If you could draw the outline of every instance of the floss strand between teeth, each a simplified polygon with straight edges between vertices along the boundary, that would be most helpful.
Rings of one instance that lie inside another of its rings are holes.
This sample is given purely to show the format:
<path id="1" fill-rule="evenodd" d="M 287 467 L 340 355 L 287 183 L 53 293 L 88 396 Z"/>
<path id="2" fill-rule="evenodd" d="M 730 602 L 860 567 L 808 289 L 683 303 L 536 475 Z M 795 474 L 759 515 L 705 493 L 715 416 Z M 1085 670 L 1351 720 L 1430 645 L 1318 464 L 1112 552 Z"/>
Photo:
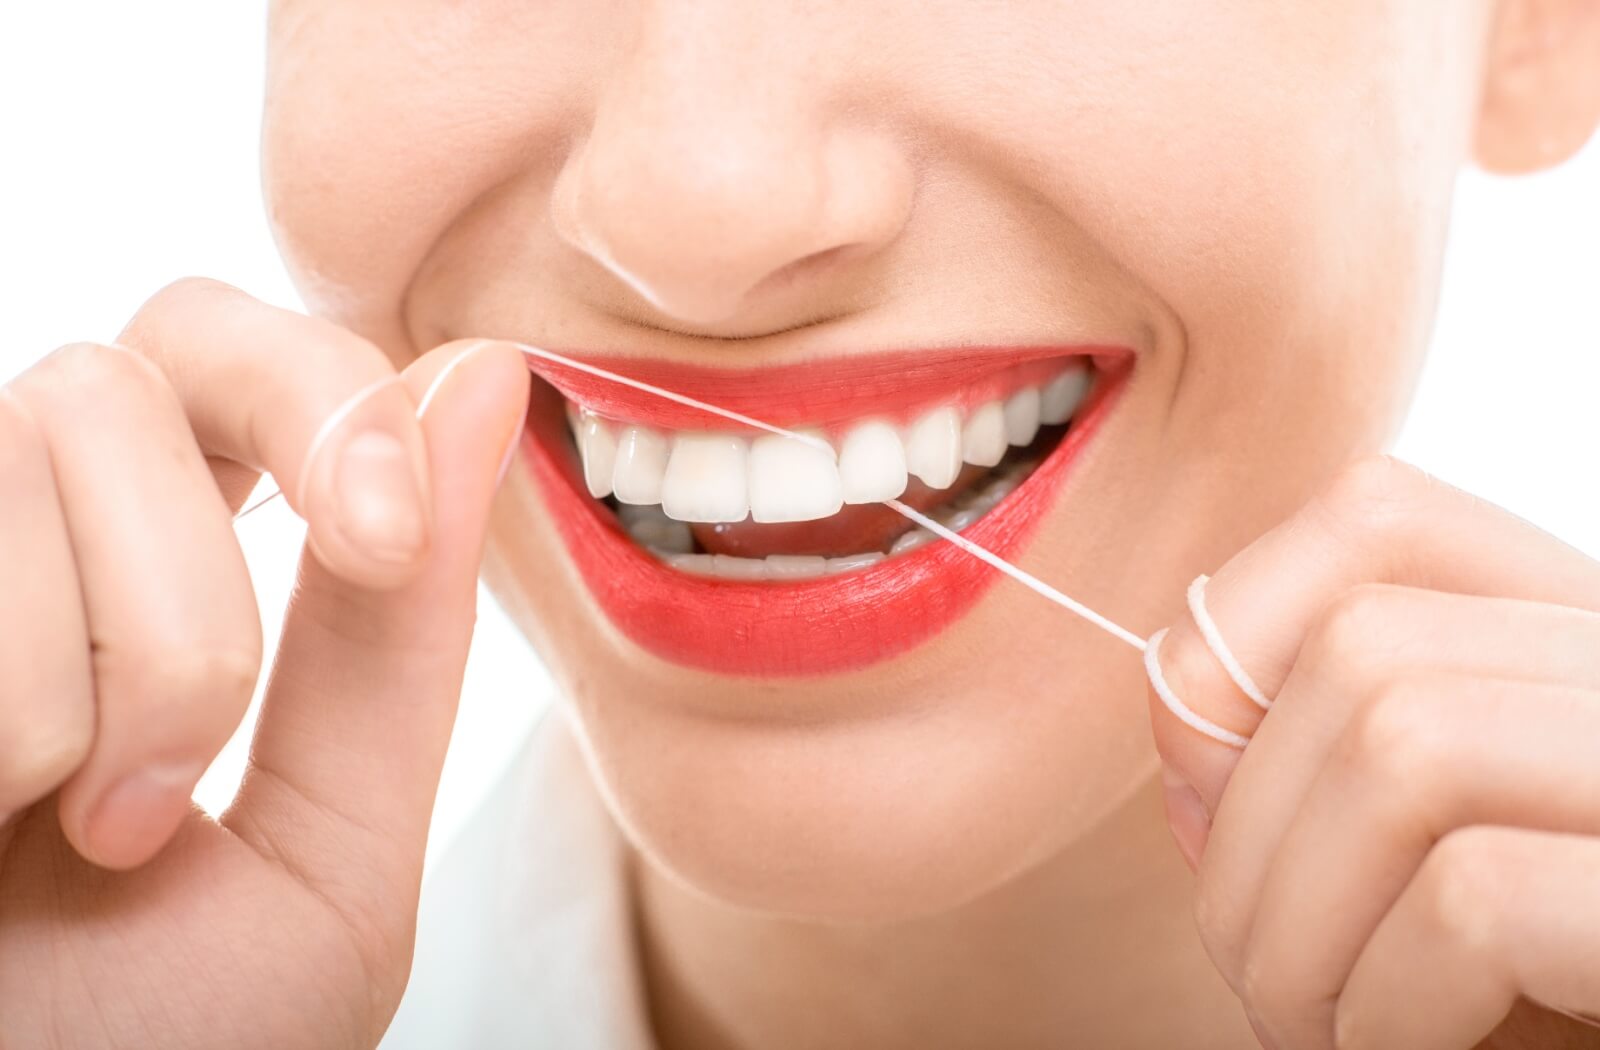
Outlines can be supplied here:
<path id="1" fill-rule="evenodd" d="M 1167 684 L 1159 663 L 1159 647 L 1167 632 L 1164 628 L 1147 640 L 997 555 L 896 499 L 887 499 L 883 505 L 1038 594 L 1142 653 L 1147 676 L 1159 699 L 1179 719 L 1202 734 L 1231 747 L 1243 749 L 1249 739 L 1209 720 L 1190 709 Z M 634 389 L 647 394 L 834 454 L 831 444 L 813 436 L 801 434 L 707 402 L 550 351 L 525 344 L 514 344 L 526 355 Z M 1203 594 L 1207 576 L 1201 575 L 1190 585 L 1187 602 L 1204 641 L 1230 678 L 1247 696 L 1265 711 L 1271 704 L 1232 654 L 1205 608 Z M 322 426 L 312 444 L 315 449 L 349 412 L 384 384 L 374 384 L 350 398 Z M 445 375 L 473 352 L 469 350 L 445 369 L 429 388 L 417 413 L 420 418 Z M 237 522 L 281 494 L 279 489 L 236 514 Z"/>
<path id="2" fill-rule="evenodd" d="M 1186 705 L 1169 686 L 1159 665 L 1159 644 L 1168 632 L 1164 629 L 1147 640 L 897 499 L 887 499 L 883 505 L 1102 630 L 1142 653 L 1147 675 L 1159 699 L 1180 720 L 1197 731 L 1232 748 L 1244 749 L 1249 739 L 1203 717 Z M 834 450 L 826 442 L 684 395 L 540 348 L 518 344 L 523 353 L 782 437 L 819 447 L 832 455 Z M 1203 594 L 1208 577 L 1202 575 L 1189 587 L 1188 600 L 1205 643 L 1233 681 L 1264 709 L 1271 705 L 1233 655 L 1204 607 Z"/>
<path id="3" fill-rule="evenodd" d="M 982 547 L 896 499 L 888 499 L 883 505 L 989 565 L 1038 594 L 1070 611 L 1143 653 L 1147 644 L 1141 637 Z M 835 450 L 825 441 L 802 434 L 583 362 L 577 361 L 555 352 L 517 343 L 525 354 L 613 382 L 772 434 L 820 448 L 832 456 Z"/>

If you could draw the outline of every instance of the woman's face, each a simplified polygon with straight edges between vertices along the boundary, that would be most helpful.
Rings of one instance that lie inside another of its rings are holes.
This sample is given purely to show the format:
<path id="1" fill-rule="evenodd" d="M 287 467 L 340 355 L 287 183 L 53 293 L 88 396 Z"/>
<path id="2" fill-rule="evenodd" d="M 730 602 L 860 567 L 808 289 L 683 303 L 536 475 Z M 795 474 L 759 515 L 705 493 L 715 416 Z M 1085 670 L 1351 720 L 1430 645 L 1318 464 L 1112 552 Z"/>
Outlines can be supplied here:
<path id="1" fill-rule="evenodd" d="M 489 335 L 562 350 L 707 396 L 780 424 L 819 426 L 838 448 L 871 417 L 916 430 L 898 445 L 933 483 L 912 489 L 930 507 L 990 483 L 977 465 L 940 488 L 953 446 L 984 460 L 988 402 L 1014 400 L 1012 425 L 1027 431 L 1028 390 L 1084 367 L 1096 386 L 1067 429 L 1046 427 L 1030 451 L 1041 464 L 970 533 L 1142 635 L 1175 614 L 1184 584 L 1288 512 L 1344 462 L 1383 446 L 1407 399 L 1429 326 L 1451 183 L 1472 139 L 1489 10 L 1457 0 L 1367 0 L 1353 4 L 899 0 L 751 3 L 746 0 L 548 0 L 535 4 L 417 0 L 275 3 L 265 139 L 269 214 L 308 305 L 378 341 L 401 363 L 447 339 Z M 1154 768 L 1135 651 L 939 544 L 859 570 L 797 581 L 716 581 L 653 557 L 582 487 L 556 389 L 538 383 L 527 438 L 497 506 L 487 578 L 562 682 L 604 793 L 636 847 L 670 873 L 711 894 L 760 909 L 875 919 L 951 906 L 1063 848 L 1126 797 Z M 724 554 L 854 554 L 893 542 L 886 512 L 857 508 L 810 525 L 717 527 L 741 497 L 777 516 L 826 512 L 828 481 L 772 495 L 771 462 L 699 420 L 623 390 L 563 383 L 611 435 L 636 422 L 630 485 L 650 489 L 651 433 L 668 443 L 663 499 L 692 529 L 656 520 L 645 539 Z M 859 460 L 866 483 L 895 467 L 893 443 Z"/>

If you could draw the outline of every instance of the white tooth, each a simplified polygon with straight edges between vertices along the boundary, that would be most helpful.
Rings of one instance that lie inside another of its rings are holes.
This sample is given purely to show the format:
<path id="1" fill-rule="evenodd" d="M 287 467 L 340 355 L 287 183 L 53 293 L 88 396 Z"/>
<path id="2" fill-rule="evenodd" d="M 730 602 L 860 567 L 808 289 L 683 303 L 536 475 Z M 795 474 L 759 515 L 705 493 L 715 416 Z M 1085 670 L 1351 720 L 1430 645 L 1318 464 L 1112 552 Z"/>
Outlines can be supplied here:
<path id="1" fill-rule="evenodd" d="M 580 408 L 574 403 L 570 401 L 564 401 L 565 415 L 570 429 L 576 437 L 580 426 L 581 412 Z"/>
<path id="2" fill-rule="evenodd" d="M 680 571 L 697 575 L 706 576 L 714 575 L 714 555 L 702 554 L 673 555 L 666 559 L 668 565 Z"/>
<path id="3" fill-rule="evenodd" d="M 881 552 L 866 552 L 859 554 L 827 559 L 827 571 L 830 575 L 850 572 L 869 567 L 883 560 L 887 556 Z"/>
<path id="4" fill-rule="evenodd" d="M 747 558 L 718 554 L 712 556 L 712 574 L 720 578 L 743 580 L 759 580 L 768 578 L 767 565 L 765 559 Z"/>
<path id="5" fill-rule="evenodd" d="M 1089 382 L 1088 369 L 1083 367 L 1074 367 L 1054 378 L 1042 388 L 1040 419 L 1043 424 L 1055 425 L 1067 422 L 1076 410 L 1088 390 Z"/>
<path id="6" fill-rule="evenodd" d="M 976 494 L 962 509 L 971 509 L 985 512 L 995 506 L 1001 501 L 1015 488 L 1015 484 L 1003 478 L 997 478 Z"/>
<path id="7" fill-rule="evenodd" d="M 612 477 L 617 449 L 615 433 L 609 424 L 592 413 L 583 412 L 580 417 L 577 441 L 583 465 L 586 485 L 591 495 L 598 499 L 609 495 L 612 490 Z"/>
<path id="8" fill-rule="evenodd" d="M 892 544 L 888 553 L 893 556 L 917 549 L 935 539 L 934 534 L 925 529 L 918 527 L 902 535 Z"/>
<path id="9" fill-rule="evenodd" d="M 617 450 L 612 479 L 615 498 L 621 503 L 645 505 L 659 503 L 670 448 L 664 436 L 644 426 L 630 425 L 622 430 L 617 443 Z"/>
<path id="10" fill-rule="evenodd" d="M 968 416 L 963 426 L 962 441 L 962 457 L 965 462 L 979 466 L 992 467 L 998 464 L 1007 450 L 1006 425 L 1003 407 L 999 401 L 992 401 L 982 405 Z"/>
<path id="11" fill-rule="evenodd" d="M 885 422 L 871 421 L 857 425 L 845 436 L 840 450 L 839 465 L 844 501 L 850 504 L 865 504 L 895 498 L 903 494 L 908 481 L 906 451 L 895 428 Z"/>
<path id="12" fill-rule="evenodd" d="M 764 435 L 752 441 L 749 459 L 749 502 L 752 519 L 765 523 L 795 522 L 827 517 L 841 510 L 843 499 L 839 468 L 831 451 L 791 438 L 775 435 Z"/>
<path id="13" fill-rule="evenodd" d="M 749 510 L 747 492 L 748 441 L 736 435 L 707 433 L 684 433 L 675 435 L 664 475 L 661 494 L 663 511 L 670 517 L 680 521 L 713 522 L 736 522 L 745 519 Z"/>
<path id="14" fill-rule="evenodd" d="M 912 424 L 905 438 L 905 453 L 909 471 L 933 488 L 947 488 L 953 483 L 959 473 L 961 465 L 961 426 L 958 412 L 953 406 L 932 410 Z"/>
<path id="15" fill-rule="evenodd" d="M 1036 435 L 1040 425 L 1040 414 L 1041 400 L 1038 387 L 1026 387 L 1016 392 L 1005 404 L 1004 411 L 1006 438 L 1011 445 L 1024 446 L 1030 444 Z"/>
<path id="16" fill-rule="evenodd" d="M 827 570 L 827 559 L 819 556 L 770 555 L 765 559 L 768 578 L 775 580 L 787 580 L 812 578 L 824 575 Z"/>
<path id="17" fill-rule="evenodd" d="M 982 517 L 984 511 L 973 508 L 961 510 L 950 516 L 948 520 L 944 522 L 947 528 L 959 533 L 969 527 Z"/>

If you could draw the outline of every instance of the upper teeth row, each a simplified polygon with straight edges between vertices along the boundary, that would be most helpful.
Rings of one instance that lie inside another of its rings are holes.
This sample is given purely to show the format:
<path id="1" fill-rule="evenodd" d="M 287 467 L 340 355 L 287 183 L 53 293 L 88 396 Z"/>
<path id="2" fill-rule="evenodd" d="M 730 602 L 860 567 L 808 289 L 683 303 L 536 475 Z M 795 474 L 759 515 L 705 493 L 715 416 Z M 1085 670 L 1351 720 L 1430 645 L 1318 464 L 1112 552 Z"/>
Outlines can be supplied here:
<path id="1" fill-rule="evenodd" d="M 837 445 L 820 446 L 773 434 L 750 438 L 730 432 L 681 432 L 666 434 L 642 425 L 613 423 L 583 408 L 569 413 L 579 449 L 587 488 L 596 499 L 612 495 L 622 504 L 660 504 L 666 516 L 682 521 L 714 523 L 752 520 L 771 523 L 811 520 L 836 514 L 844 504 L 877 503 L 903 494 L 911 474 L 933 488 L 947 488 L 955 481 L 963 462 L 986 467 L 998 464 L 1009 445 L 1029 445 L 1041 425 L 1066 423 L 1090 387 L 1087 369 L 1074 366 L 1043 385 L 1023 387 L 1005 400 L 988 401 L 971 409 L 963 421 L 959 408 L 948 406 L 930 410 L 902 429 L 882 420 L 865 420 L 844 430 Z M 801 431 L 821 439 L 817 431 Z"/>

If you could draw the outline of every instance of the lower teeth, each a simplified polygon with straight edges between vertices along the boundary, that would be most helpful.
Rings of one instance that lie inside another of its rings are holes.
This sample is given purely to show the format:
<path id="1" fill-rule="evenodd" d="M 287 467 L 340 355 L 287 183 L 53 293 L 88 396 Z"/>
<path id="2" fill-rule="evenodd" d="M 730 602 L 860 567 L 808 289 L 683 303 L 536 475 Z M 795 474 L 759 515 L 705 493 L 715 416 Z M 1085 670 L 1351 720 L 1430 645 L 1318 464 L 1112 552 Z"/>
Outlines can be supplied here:
<path id="1" fill-rule="evenodd" d="M 914 528 L 896 538 L 886 551 L 870 551 L 837 557 L 772 555 L 759 559 L 695 552 L 695 542 L 689 524 L 667 517 L 657 505 L 639 506 L 618 503 L 614 508 L 627 533 L 641 546 L 677 570 L 692 574 L 741 581 L 762 580 L 793 581 L 858 571 L 921 547 L 937 537 L 923 528 Z M 1013 491 L 1037 464 L 1036 460 L 1005 465 L 946 505 L 929 513 L 937 522 L 958 533 L 972 526 Z"/>

